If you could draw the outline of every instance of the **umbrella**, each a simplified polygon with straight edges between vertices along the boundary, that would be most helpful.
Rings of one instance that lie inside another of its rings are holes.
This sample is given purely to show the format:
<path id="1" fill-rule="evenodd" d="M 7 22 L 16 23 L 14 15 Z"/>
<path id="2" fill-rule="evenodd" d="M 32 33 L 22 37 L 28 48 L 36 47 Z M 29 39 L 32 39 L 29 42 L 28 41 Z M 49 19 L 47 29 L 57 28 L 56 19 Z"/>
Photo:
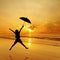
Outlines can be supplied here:
<path id="1" fill-rule="evenodd" d="M 26 22 L 31 24 L 31 22 L 28 18 L 24 17 L 22 17 L 18 18 Z"/>

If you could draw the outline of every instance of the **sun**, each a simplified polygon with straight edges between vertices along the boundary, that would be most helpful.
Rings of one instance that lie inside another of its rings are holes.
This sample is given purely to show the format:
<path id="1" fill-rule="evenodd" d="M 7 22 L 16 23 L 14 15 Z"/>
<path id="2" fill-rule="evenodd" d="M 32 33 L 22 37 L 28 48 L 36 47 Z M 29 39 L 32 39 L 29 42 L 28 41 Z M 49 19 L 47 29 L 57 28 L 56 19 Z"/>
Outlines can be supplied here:
<path id="1" fill-rule="evenodd" d="M 30 34 L 32 31 L 33 30 L 29 28 L 28 30 Z"/>
<path id="2" fill-rule="evenodd" d="M 29 32 L 27 33 L 32 33 L 34 31 L 32 29 L 25 26 L 25 29 Z"/>

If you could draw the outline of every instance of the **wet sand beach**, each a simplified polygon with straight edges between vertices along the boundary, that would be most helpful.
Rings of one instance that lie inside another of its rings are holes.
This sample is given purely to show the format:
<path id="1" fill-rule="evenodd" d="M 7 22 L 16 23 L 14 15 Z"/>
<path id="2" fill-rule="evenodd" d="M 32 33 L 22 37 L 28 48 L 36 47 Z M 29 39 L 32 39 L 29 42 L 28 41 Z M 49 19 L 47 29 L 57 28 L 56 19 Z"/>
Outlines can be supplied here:
<path id="1" fill-rule="evenodd" d="M 25 40 L 24 43 L 25 45 L 29 47 L 29 49 L 25 49 L 20 43 L 18 43 L 13 47 L 11 51 L 9 51 L 9 49 L 13 43 L 15 41 L 13 40 L 0 38 L 0 60 L 60 60 L 60 41 L 55 41 L 49 40 L 51 41 L 47 40 L 43 40 L 39 39 L 39 41 L 38 39 L 26 38 L 27 42 Z M 36 40 L 38 40 L 38 41 L 37 43 Z M 23 39 L 23 38 L 22 37 L 22 39 Z M 28 41 L 28 39 L 29 39 L 29 40 Z M 32 41 L 31 42 L 31 40 L 32 40 Z M 45 44 L 45 42 L 46 42 L 46 43 Z"/>

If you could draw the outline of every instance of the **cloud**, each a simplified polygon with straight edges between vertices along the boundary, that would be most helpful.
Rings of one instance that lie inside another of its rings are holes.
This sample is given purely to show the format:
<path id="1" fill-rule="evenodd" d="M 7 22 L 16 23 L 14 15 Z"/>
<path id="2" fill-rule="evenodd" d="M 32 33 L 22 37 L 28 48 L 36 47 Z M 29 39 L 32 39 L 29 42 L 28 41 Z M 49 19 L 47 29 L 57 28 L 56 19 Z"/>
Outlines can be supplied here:
<path id="1" fill-rule="evenodd" d="M 45 24 L 44 24 L 39 32 L 41 33 L 45 33 L 48 34 L 46 33 L 51 34 L 60 34 L 60 20 L 57 20 L 49 22 Z M 38 28 L 38 30 L 39 30 L 39 29 Z"/>

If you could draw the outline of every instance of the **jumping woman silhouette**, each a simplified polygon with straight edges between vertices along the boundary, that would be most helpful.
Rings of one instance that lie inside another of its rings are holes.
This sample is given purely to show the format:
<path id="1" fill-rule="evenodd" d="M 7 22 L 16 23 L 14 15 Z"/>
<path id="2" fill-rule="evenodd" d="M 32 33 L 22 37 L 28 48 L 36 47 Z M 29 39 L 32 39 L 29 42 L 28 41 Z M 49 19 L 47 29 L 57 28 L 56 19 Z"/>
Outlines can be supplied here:
<path id="1" fill-rule="evenodd" d="M 22 29 L 24 26 L 25 25 L 23 25 L 20 30 L 19 32 L 17 29 L 14 31 L 13 30 L 9 28 L 9 30 L 11 30 L 15 35 L 16 40 L 15 41 L 14 43 L 9 50 L 11 50 L 14 45 L 18 42 L 22 44 L 26 49 L 28 49 L 23 43 L 20 38 L 20 33 Z"/>

